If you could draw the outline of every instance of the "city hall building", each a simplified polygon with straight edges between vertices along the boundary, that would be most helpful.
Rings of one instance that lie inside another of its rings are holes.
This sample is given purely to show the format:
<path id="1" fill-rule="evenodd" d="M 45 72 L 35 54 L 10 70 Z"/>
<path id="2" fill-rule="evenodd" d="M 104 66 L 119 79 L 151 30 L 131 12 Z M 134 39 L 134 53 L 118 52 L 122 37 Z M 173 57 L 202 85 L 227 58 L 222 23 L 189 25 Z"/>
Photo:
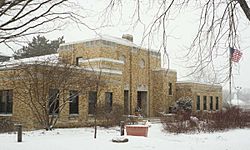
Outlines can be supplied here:
<path id="1" fill-rule="evenodd" d="M 17 76 L 23 72 L 21 70 L 24 63 L 35 71 L 34 63 L 41 62 L 46 58 L 52 58 L 61 63 L 69 64 L 71 69 L 76 70 L 73 74 L 83 74 L 80 70 L 84 70 L 84 74 L 87 74 L 89 78 L 78 76 L 78 82 L 70 82 L 67 88 L 61 89 L 56 86 L 51 84 L 52 87 L 45 90 L 53 97 L 53 93 L 59 93 L 62 89 L 64 94 L 57 94 L 58 98 L 58 106 L 64 102 L 67 95 L 75 95 L 69 103 L 65 103 L 64 107 L 58 114 L 59 118 L 56 126 L 68 127 L 75 126 L 83 126 L 93 120 L 94 104 L 98 101 L 102 101 L 108 105 L 111 111 L 113 105 L 118 105 L 122 106 L 124 115 L 134 114 L 137 109 L 140 109 L 143 116 L 148 117 L 159 116 L 160 112 L 168 113 L 170 107 L 179 99 L 183 97 L 190 97 L 192 100 L 193 111 L 217 111 L 222 109 L 222 87 L 218 85 L 214 85 L 190 82 L 177 82 L 177 72 L 174 70 L 161 68 L 161 53 L 140 47 L 133 43 L 133 37 L 127 34 L 119 38 L 107 36 L 99 36 L 93 39 L 69 43 L 61 44 L 58 50 L 58 54 L 54 54 L 18 60 L 14 60 L 6 61 L 0 64 L 0 118 L 8 118 L 16 122 L 21 123 L 27 128 L 37 128 L 37 121 L 35 115 L 34 110 L 28 107 L 29 104 L 28 99 L 19 98 L 17 93 L 21 93 L 20 90 L 23 86 L 13 86 L 13 81 L 18 81 L 14 83 L 19 83 L 21 79 L 27 83 L 29 79 L 28 77 L 24 78 Z M 79 88 L 88 82 L 83 80 L 89 80 L 89 84 L 95 81 L 90 80 L 90 76 L 101 76 L 106 85 L 99 84 L 99 88 L 85 87 L 83 91 Z M 54 67 L 53 61 L 42 66 L 47 70 L 46 67 Z M 15 72 L 16 76 L 7 76 L 11 72 Z M 73 75 L 68 76 L 70 79 Z"/>

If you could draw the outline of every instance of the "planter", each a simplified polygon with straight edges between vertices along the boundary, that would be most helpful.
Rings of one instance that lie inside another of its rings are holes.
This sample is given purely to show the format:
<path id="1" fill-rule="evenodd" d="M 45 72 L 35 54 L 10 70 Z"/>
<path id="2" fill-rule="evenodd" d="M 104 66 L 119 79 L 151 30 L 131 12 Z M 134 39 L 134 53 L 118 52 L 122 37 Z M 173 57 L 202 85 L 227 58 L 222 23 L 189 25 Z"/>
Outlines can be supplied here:
<path id="1" fill-rule="evenodd" d="M 148 125 L 126 125 L 126 131 L 127 135 L 138 136 L 142 136 L 147 137 L 148 135 Z"/>

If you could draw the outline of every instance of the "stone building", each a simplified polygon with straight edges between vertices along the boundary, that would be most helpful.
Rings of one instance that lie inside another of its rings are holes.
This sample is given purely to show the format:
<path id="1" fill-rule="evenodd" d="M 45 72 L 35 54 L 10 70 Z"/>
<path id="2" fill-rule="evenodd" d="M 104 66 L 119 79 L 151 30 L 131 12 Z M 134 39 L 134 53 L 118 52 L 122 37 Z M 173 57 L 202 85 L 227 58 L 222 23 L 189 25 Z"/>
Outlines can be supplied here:
<path id="1" fill-rule="evenodd" d="M 58 50 L 58 54 L 49 55 L 45 57 L 55 57 L 57 61 L 67 64 L 76 70 L 83 69 L 88 75 L 92 76 L 96 75 L 103 76 L 106 84 L 100 91 L 90 87 L 83 91 L 79 91 L 79 87 L 85 83 L 80 84 L 82 80 L 79 78 L 79 83 L 71 84 L 60 96 L 59 104 L 63 102 L 63 95 L 69 95 L 77 93 L 74 97 L 77 103 L 67 103 L 62 111 L 58 114 L 59 118 L 56 126 L 80 126 L 85 125 L 92 121 L 93 111 L 93 107 L 97 100 L 103 101 L 109 106 L 111 111 L 113 105 L 117 104 L 122 106 L 125 115 L 134 114 L 136 110 L 140 109 L 143 116 L 147 117 L 158 116 L 160 112 L 169 112 L 169 107 L 174 104 L 177 99 L 184 96 L 190 96 L 193 100 L 193 111 L 206 109 L 202 106 L 207 106 L 206 110 L 210 110 L 209 103 L 213 106 L 212 110 L 221 110 L 222 105 L 221 86 L 214 86 L 205 84 L 193 83 L 183 83 L 177 82 L 177 72 L 174 70 L 161 68 L 161 54 L 156 51 L 143 48 L 133 43 L 133 37 L 130 35 L 123 35 L 122 38 L 118 38 L 107 36 L 98 36 L 97 38 L 81 41 L 61 44 Z M 6 81 L 0 84 L 0 117 L 7 117 L 17 122 L 23 123 L 28 128 L 32 128 L 36 127 L 37 120 L 35 119 L 31 109 L 26 108 L 25 104 L 17 102 L 17 98 L 16 94 L 19 89 L 17 88 L 14 89 L 8 80 L 17 80 L 20 78 L 7 78 L 6 75 L 10 70 L 18 70 L 18 66 L 23 63 L 35 66 L 32 62 L 43 61 L 42 56 L 27 59 L 7 61 L 0 66 L 0 82 Z M 54 88 L 53 91 L 57 93 L 62 90 Z M 46 65 L 49 67 L 53 62 Z"/>

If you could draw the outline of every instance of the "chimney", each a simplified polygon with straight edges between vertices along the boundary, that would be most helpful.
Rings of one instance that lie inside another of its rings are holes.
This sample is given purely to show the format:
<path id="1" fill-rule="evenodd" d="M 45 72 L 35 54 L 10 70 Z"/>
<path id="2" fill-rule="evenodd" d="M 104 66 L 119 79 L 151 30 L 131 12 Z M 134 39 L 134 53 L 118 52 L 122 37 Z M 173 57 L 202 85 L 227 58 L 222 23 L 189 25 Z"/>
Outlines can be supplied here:
<path id="1" fill-rule="evenodd" d="M 124 34 L 123 33 L 122 38 L 130 41 L 133 42 L 133 36 L 129 34 Z"/>

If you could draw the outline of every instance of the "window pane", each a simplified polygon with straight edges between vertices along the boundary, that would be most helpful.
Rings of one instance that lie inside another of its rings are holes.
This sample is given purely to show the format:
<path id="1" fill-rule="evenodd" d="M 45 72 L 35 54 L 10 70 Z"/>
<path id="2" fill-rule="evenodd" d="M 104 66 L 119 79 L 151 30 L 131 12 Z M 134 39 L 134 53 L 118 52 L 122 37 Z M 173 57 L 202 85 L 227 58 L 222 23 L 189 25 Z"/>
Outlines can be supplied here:
<path id="1" fill-rule="evenodd" d="M 216 110 L 219 110 L 219 97 L 216 97 Z"/>
<path id="2" fill-rule="evenodd" d="M 6 113 L 11 114 L 12 113 L 13 101 L 13 96 L 12 96 L 13 94 L 12 90 L 8 90 L 7 92 L 6 90 L 6 105 L 7 103 L 6 109 Z"/>
<path id="3" fill-rule="evenodd" d="M 203 96 L 203 110 L 207 110 L 207 97 L 205 96 Z"/>
<path id="4" fill-rule="evenodd" d="M 213 96 L 210 96 L 210 110 L 213 110 Z"/>
<path id="5" fill-rule="evenodd" d="M 12 99 L 13 95 L 13 91 L 11 90 L 3 90 L 1 91 L 0 92 L 0 113 L 5 114 L 12 114 L 12 110 L 13 104 Z"/>
<path id="6" fill-rule="evenodd" d="M 50 89 L 49 92 L 49 107 L 48 105 L 49 109 L 49 114 L 51 115 L 60 113 L 59 112 L 59 90 L 57 89 Z"/>
<path id="7" fill-rule="evenodd" d="M 112 92 L 106 92 L 105 95 L 106 106 L 106 110 L 107 112 L 111 112 L 112 110 Z"/>
<path id="8" fill-rule="evenodd" d="M 69 113 L 72 114 L 78 114 L 79 112 L 79 105 L 78 107 L 79 103 L 79 95 L 78 91 L 70 91 L 70 95 L 69 102 L 70 100 L 69 107 Z"/>
<path id="9" fill-rule="evenodd" d="M 95 106 L 97 99 L 97 92 L 93 91 L 90 91 L 89 94 L 89 101 L 88 110 L 88 114 L 94 114 L 95 110 Z"/>
<path id="10" fill-rule="evenodd" d="M 169 95 L 172 95 L 172 83 L 169 83 Z"/>
<path id="11" fill-rule="evenodd" d="M 197 96 L 196 105 L 196 110 L 200 110 L 200 96 Z"/>

